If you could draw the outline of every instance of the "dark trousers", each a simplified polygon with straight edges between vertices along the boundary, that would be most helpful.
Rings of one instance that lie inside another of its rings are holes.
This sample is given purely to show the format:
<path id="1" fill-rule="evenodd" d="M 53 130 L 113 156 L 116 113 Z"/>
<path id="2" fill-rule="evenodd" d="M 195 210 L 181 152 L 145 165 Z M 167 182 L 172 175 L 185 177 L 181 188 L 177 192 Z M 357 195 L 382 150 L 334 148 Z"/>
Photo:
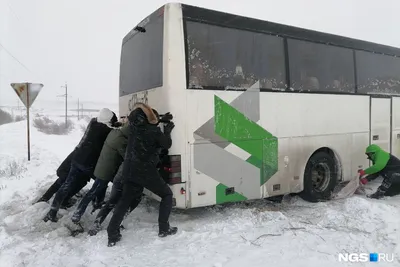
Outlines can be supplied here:
<path id="1" fill-rule="evenodd" d="M 382 183 L 378 189 L 378 191 L 382 191 L 384 192 L 384 196 L 394 196 L 400 194 L 400 172 L 394 172 L 390 171 L 392 172 L 382 172 L 378 174 L 374 175 L 371 175 L 372 179 L 374 179 L 382 175 L 383 179 Z"/>
<path id="2" fill-rule="evenodd" d="M 73 189 L 79 182 L 81 176 L 84 175 L 91 177 L 92 176 L 93 168 L 89 168 L 81 165 L 75 162 L 72 162 L 70 171 L 69 172 L 68 176 L 65 181 L 59 189 L 56 194 L 53 201 L 51 206 L 51 210 L 53 210 L 58 211 L 61 205 L 67 196 L 71 193 Z"/>
<path id="3" fill-rule="evenodd" d="M 104 202 L 105 197 L 107 189 L 107 186 L 103 188 L 97 192 L 95 197 L 94 200 L 95 204 L 98 205 L 102 203 L 103 202 Z"/>
<path id="4" fill-rule="evenodd" d="M 80 217 L 84 214 L 89 203 L 97 197 L 107 189 L 108 182 L 109 181 L 100 179 L 96 179 L 92 187 L 81 200 L 76 211 L 75 212 L 74 216 L 76 216 L 76 215 Z"/>
<path id="5" fill-rule="evenodd" d="M 149 190 L 160 197 L 161 197 L 158 222 L 160 231 L 167 231 L 169 228 L 169 218 L 172 207 L 172 192 L 168 185 L 166 184 L 158 174 L 158 173 L 155 169 L 155 173 L 152 178 L 143 179 L 139 179 L 134 182 L 124 182 L 123 188 L 122 195 L 115 208 L 114 212 L 107 229 L 108 235 L 108 239 L 111 241 L 118 239 L 120 225 L 133 200 L 138 198 L 142 195 L 144 187 Z"/>
<path id="6" fill-rule="evenodd" d="M 73 156 L 75 152 L 75 150 L 74 150 L 67 156 L 56 171 L 58 178 L 41 197 L 41 201 L 46 201 L 50 200 L 52 196 L 56 193 L 65 181 L 68 176 L 71 166 Z M 87 183 L 90 179 L 90 177 L 83 175 L 82 177 L 81 175 L 79 182 L 76 183 L 76 186 L 71 189 L 71 191 L 65 199 L 62 205 L 66 205 L 70 199 L 82 189 Z"/>
<path id="7" fill-rule="evenodd" d="M 122 168 L 123 164 L 122 163 L 113 181 L 113 184 L 109 200 L 106 203 L 101 209 L 97 215 L 96 218 L 95 223 L 97 223 L 102 224 L 108 215 L 115 207 L 121 198 L 122 196 L 123 187 L 122 180 Z M 129 207 L 127 213 L 128 214 L 134 210 L 140 203 L 142 198 L 142 194 L 137 198 L 133 198 Z"/>
<path id="8" fill-rule="evenodd" d="M 69 200 L 83 188 L 85 187 L 88 182 L 88 178 L 85 174 L 84 177 L 79 177 L 74 185 L 71 189 L 71 190 L 63 201 L 62 206 L 66 205 Z M 50 200 L 53 195 L 59 190 L 65 181 L 67 177 L 68 176 L 63 176 L 65 177 L 59 177 L 49 188 L 43 195 L 41 198 L 42 200 L 46 201 Z"/>
<path id="9" fill-rule="evenodd" d="M 395 196 L 400 194 L 400 184 L 398 183 L 392 183 L 392 184 L 385 193 L 384 195 L 387 196 Z"/>

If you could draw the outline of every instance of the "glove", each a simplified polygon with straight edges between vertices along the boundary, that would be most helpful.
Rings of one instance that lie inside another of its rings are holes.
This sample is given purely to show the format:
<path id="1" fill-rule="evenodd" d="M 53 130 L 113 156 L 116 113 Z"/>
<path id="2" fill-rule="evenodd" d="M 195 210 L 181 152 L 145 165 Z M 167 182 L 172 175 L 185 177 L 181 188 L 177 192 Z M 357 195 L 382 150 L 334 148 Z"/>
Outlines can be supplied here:
<path id="1" fill-rule="evenodd" d="M 365 171 L 361 169 L 359 171 L 358 169 L 359 176 L 362 177 L 365 175 Z"/>
<path id="2" fill-rule="evenodd" d="M 165 114 L 161 117 L 160 122 L 164 122 L 168 123 L 169 122 L 173 119 L 173 115 L 169 112 Z"/>
<path id="3" fill-rule="evenodd" d="M 167 123 L 164 127 L 164 134 L 165 134 L 169 135 L 172 131 L 172 130 L 175 126 L 173 122 L 171 122 Z"/>
<path id="4" fill-rule="evenodd" d="M 368 183 L 368 179 L 366 178 L 362 178 L 361 177 L 360 182 L 364 185 Z"/>

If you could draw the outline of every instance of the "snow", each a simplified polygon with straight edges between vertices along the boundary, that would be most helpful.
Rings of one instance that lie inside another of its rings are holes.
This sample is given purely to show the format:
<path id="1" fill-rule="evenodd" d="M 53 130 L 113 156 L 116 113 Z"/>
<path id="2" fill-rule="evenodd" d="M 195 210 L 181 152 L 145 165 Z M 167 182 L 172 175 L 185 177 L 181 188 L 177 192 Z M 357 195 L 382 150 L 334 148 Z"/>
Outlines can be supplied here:
<path id="1" fill-rule="evenodd" d="M 186 211 L 174 210 L 171 216 L 171 225 L 179 227 L 179 231 L 176 235 L 161 239 L 157 235 L 158 204 L 151 200 L 146 200 L 125 220 L 122 240 L 113 248 L 106 247 L 107 235 L 105 229 L 111 216 L 103 223 L 103 230 L 91 238 L 85 233 L 72 238 L 64 225 L 69 223 L 75 207 L 58 212 L 64 216 L 56 223 L 44 223 L 42 219 L 49 208 L 49 203 L 32 204 L 48 187 L 56 179 L 55 170 L 78 142 L 82 134 L 80 124 L 85 125 L 85 121 L 75 122 L 75 129 L 68 135 L 46 135 L 31 127 L 31 161 L 27 162 L 26 141 L 26 121 L 0 126 L 0 266 L 87 266 L 91 267 L 110 266 L 164 266 L 197 266 L 201 267 L 242 266 L 306 267 L 321 266 L 327 267 L 348 266 L 369 266 L 374 263 L 347 263 L 338 261 L 338 253 L 394 253 L 394 263 L 379 262 L 379 266 L 400 266 L 400 248 L 398 244 L 399 239 L 400 197 L 386 198 L 382 200 L 374 200 L 358 195 L 346 199 L 322 203 L 308 203 L 295 197 L 286 199 L 278 205 L 264 200 L 245 203 L 194 209 Z M 90 206 L 82 219 L 85 229 L 91 225 L 96 214 L 90 214 Z M 378 184 L 369 189 L 370 193 Z M 88 190 L 90 184 L 83 190 Z"/>

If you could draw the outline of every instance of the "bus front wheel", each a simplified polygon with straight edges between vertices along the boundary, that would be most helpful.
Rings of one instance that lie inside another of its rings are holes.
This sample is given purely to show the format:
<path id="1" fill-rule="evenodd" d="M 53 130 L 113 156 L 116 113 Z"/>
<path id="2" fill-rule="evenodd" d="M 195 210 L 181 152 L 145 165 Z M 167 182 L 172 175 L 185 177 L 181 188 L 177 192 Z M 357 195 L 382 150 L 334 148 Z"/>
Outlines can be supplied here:
<path id="1" fill-rule="evenodd" d="M 312 202 L 316 202 L 329 200 L 338 180 L 338 175 L 336 166 L 336 162 L 333 156 L 323 150 L 312 155 L 307 163 L 305 170 L 304 177 L 304 187 L 303 191 L 299 194 L 301 198 L 307 201 Z"/>

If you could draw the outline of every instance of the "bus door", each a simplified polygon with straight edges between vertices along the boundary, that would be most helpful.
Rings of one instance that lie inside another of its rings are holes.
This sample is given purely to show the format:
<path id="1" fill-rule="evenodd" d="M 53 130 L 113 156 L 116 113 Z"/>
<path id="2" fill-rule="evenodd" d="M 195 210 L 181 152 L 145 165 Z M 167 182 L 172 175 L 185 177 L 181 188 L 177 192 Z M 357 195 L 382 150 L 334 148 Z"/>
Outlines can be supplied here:
<path id="1" fill-rule="evenodd" d="M 392 154 L 396 156 L 396 157 L 400 157 L 400 97 L 392 97 Z"/>
<path id="2" fill-rule="evenodd" d="M 392 98 L 390 97 L 371 97 L 370 100 L 370 144 L 374 144 L 378 145 L 387 152 L 391 152 L 391 126 L 391 116 L 392 110 L 391 106 Z"/>

